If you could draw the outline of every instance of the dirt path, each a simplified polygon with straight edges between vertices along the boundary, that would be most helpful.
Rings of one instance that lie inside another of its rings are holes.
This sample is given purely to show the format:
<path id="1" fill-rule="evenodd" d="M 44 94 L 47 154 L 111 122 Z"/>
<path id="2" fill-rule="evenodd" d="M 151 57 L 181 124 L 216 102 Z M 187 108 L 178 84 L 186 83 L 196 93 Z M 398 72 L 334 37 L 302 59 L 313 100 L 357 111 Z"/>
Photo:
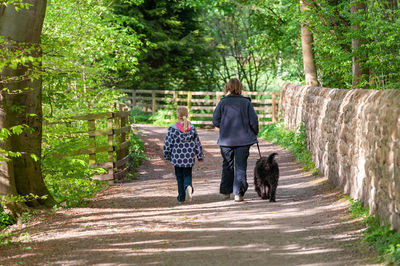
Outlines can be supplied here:
<path id="1" fill-rule="evenodd" d="M 193 182 L 195 189 L 193 202 L 189 204 L 176 204 L 176 182 L 171 165 L 162 159 L 162 147 L 166 128 L 141 126 L 146 144 L 146 151 L 151 160 L 147 161 L 140 167 L 138 180 L 110 187 L 91 202 L 90 207 L 61 210 L 43 220 L 15 229 L 25 233 L 21 242 L 0 249 L 0 265 L 42 265 L 46 264 L 61 265 L 373 265 L 372 253 L 359 242 L 361 226 L 360 222 L 351 218 L 346 211 L 348 206 L 345 200 L 340 200 L 340 194 L 329 186 L 325 178 L 312 176 L 301 171 L 301 167 L 288 152 L 265 142 L 261 142 L 261 151 L 265 155 L 277 150 L 281 174 L 276 203 L 270 203 L 257 198 L 252 182 L 252 169 L 258 156 L 257 147 L 252 147 L 249 162 L 248 179 L 250 186 L 244 203 L 236 203 L 231 200 L 222 200 L 218 192 L 221 168 L 221 160 L 216 140 L 218 131 L 208 130 L 199 130 L 206 158 L 205 164 L 195 165 Z"/>

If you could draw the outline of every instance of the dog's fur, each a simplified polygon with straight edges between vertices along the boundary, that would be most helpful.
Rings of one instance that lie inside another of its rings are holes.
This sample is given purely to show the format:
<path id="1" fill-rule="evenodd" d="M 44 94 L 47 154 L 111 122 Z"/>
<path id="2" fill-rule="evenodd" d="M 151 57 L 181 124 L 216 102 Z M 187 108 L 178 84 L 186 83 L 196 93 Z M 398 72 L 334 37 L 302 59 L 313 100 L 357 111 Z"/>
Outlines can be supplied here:
<path id="1" fill-rule="evenodd" d="M 279 167 L 277 163 L 274 158 L 278 153 L 273 153 L 266 157 L 262 157 L 257 160 L 254 170 L 254 180 L 255 190 L 259 196 L 263 199 L 269 199 L 270 202 L 276 202 L 276 190 L 278 185 L 279 175 Z M 266 190 L 268 186 L 268 191 Z"/>

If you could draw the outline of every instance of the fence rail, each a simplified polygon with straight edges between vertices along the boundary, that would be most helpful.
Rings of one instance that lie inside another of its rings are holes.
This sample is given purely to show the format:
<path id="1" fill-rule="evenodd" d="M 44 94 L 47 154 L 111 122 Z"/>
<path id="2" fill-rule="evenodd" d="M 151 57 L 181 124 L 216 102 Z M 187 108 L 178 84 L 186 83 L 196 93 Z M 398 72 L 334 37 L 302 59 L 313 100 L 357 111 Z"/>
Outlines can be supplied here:
<path id="1" fill-rule="evenodd" d="M 87 121 L 88 125 L 88 131 L 79 131 L 71 133 L 62 134 L 58 134 L 59 137 L 72 138 L 81 135 L 88 136 L 88 146 L 85 148 L 78 149 L 68 153 L 54 153 L 50 155 L 55 158 L 59 158 L 83 155 L 89 155 L 89 165 L 107 168 L 109 169 L 108 174 L 96 177 L 102 180 L 106 180 L 110 182 L 114 182 L 120 180 L 128 173 L 129 169 L 128 161 L 131 156 L 129 150 L 130 142 L 128 137 L 131 127 L 129 124 L 129 112 L 125 106 L 123 111 L 92 114 L 75 116 L 59 119 L 50 123 L 45 123 L 49 126 L 55 126 L 59 124 L 69 124 L 76 123 L 80 121 Z M 96 153 L 107 152 L 108 154 L 108 161 L 100 164 L 96 162 Z M 100 146 L 96 146 L 96 137 L 104 136 L 108 136 L 108 141 L 107 145 Z M 96 127 L 98 120 L 107 120 L 107 129 L 97 130 Z"/>
<path id="2" fill-rule="evenodd" d="M 162 108 L 166 108 L 172 106 L 186 106 L 189 110 L 189 118 L 193 124 L 208 125 L 212 125 L 212 114 L 216 106 L 225 93 L 221 92 L 188 91 L 138 90 L 121 90 L 128 95 L 124 99 L 125 103 L 131 108 L 138 108 L 153 113 Z M 244 96 L 251 98 L 255 110 L 259 118 L 261 124 L 267 124 L 276 122 L 278 109 L 278 92 L 249 92 L 245 91 Z"/>

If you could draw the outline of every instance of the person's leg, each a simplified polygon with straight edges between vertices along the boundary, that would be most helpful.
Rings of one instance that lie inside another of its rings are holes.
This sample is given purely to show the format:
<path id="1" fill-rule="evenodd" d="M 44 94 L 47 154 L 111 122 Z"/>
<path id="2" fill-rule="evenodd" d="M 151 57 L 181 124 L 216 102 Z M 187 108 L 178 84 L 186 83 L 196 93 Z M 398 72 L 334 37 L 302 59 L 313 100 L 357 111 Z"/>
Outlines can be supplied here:
<path id="1" fill-rule="evenodd" d="M 229 194 L 233 192 L 234 170 L 234 157 L 233 148 L 229 147 L 225 147 L 221 146 L 220 148 L 221 150 L 221 154 L 223 158 L 222 171 L 222 176 L 220 186 L 220 193 L 223 194 Z"/>
<path id="2" fill-rule="evenodd" d="M 178 191 L 178 195 L 177 199 L 180 203 L 181 202 L 185 201 L 185 194 L 184 179 L 184 175 L 183 170 L 184 168 L 179 167 L 175 166 L 175 172 L 177 183 Z"/>
<path id="3" fill-rule="evenodd" d="M 234 175 L 233 192 L 235 195 L 243 197 L 248 188 L 247 177 L 246 173 L 247 169 L 247 158 L 248 160 L 250 146 L 241 146 L 239 147 L 235 147 L 234 150 L 235 166 Z"/>
<path id="4" fill-rule="evenodd" d="M 192 169 L 191 167 L 189 168 L 182 168 L 183 170 L 183 180 L 185 191 L 185 199 L 189 201 L 192 199 L 192 194 L 194 191 L 192 183 Z"/>

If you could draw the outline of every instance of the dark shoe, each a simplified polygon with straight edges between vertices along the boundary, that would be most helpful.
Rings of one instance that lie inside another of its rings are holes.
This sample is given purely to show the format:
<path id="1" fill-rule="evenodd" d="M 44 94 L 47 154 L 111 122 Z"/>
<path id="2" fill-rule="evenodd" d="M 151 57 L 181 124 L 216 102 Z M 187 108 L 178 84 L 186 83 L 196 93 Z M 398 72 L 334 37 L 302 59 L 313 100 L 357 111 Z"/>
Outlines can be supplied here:
<path id="1" fill-rule="evenodd" d="M 226 200 L 230 199 L 230 194 L 221 194 L 223 195 L 223 199 Z"/>

